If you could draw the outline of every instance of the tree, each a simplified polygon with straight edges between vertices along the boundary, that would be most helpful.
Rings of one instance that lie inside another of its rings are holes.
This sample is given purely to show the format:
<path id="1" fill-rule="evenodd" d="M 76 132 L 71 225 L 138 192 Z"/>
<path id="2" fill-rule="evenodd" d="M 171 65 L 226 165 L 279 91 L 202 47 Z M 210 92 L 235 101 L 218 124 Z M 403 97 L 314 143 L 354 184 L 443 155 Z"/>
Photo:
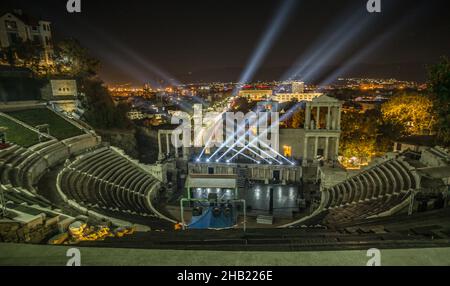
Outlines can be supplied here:
<path id="1" fill-rule="evenodd" d="M 434 111 L 437 115 L 437 125 L 436 123 L 437 135 L 438 137 L 443 143 L 448 144 L 450 143 L 450 61 L 448 57 L 443 57 L 440 63 L 430 67 L 428 73 L 428 83 L 429 89 L 433 96 L 434 104 Z"/>
<path id="2" fill-rule="evenodd" d="M 428 96 L 415 93 L 409 94 L 404 93 L 393 97 L 391 100 L 383 104 L 381 109 L 384 121 L 397 127 L 401 131 L 402 135 L 417 135 L 430 134 L 434 128 L 436 121 L 436 119 L 433 113 L 433 108 L 434 108 L 432 99 Z"/>
<path id="3" fill-rule="evenodd" d="M 388 147 L 384 145 L 378 145 L 379 133 L 379 128 L 381 124 L 381 112 L 374 110 L 369 110 L 363 113 L 355 110 L 350 110 L 343 112 L 341 124 L 342 130 L 340 144 L 340 153 L 343 158 L 342 162 L 344 166 L 350 167 L 350 166 L 354 167 L 368 163 L 371 159 L 373 157 L 380 153 L 386 152 Z"/>
<path id="4" fill-rule="evenodd" d="M 116 107 L 112 98 L 108 90 L 100 80 L 92 79 L 87 79 L 82 81 L 82 88 L 86 96 L 84 104 L 86 111 L 84 115 L 84 119 L 95 128 L 104 129 L 126 129 L 131 128 L 132 124 L 128 119 L 126 115 L 128 111 L 128 107 L 126 103 L 121 103 Z"/>
<path id="5" fill-rule="evenodd" d="M 247 98 L 243 97 L 238 97 L 233 100 L 233 102 L 231 108 L 234 112 L 238 112 L 240 111 L 244 113 L 248 112 L 250 109 L 250 104 Z"/>
<path id="6" fill-rule="evenodd" d="M 303 128 L 304 123 L 305 119 L 305 110 L 301 108 L 297 109 L 299 110 L 296 110 L 292 117 L 291 127 L 294 128 Z"/>
<path id="7" fill-rule="evenodd" d="M 42 56 L 44 52 L 44 48 L 40 42 L 32 41 L 28 40 L 24 41 L 20 39 L 13 43 L 8 47 L 2 50 L 2 57 L 10 66 L 17 67 L 21 67 L 28 68 L 36 75 L 41 75 L 44 69 L 44 68 L 41 64 L 42 60 Z"/>
<path id="8" fill-rule="evenodd" d="M 55 54 L 54 61 L 56 73 L 73 77 L 80 78 L 87 78 L 92 77 L 97 74 L 100 64 L 98 60 L 91 56 L 89 52 L 86 48 L 82 47 L 78 41 L 74 39 L 67 39 L 57 43 L 55 46 Z"/>

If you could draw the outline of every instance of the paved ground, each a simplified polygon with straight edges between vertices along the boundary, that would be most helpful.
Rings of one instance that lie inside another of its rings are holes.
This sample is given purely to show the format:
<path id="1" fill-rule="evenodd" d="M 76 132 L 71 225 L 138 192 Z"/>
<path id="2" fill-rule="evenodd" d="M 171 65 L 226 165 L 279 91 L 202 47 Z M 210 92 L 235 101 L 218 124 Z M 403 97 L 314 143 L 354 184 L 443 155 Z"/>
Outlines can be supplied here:
<path id="1" fill-rule="evenodd" d="M 81 254 L 81 265 L 88 266 L 93 265 L 120 266 L 124 265 L 173 266 L 304 266 L 334 265 L 347 266 L 365 266 L 369 258 L 366 251 L 335 251 L 313 252 L 232 252 L 198 251 L 150 250 L 122 249 L 96 248 L 80 248 Z M 47 265 L 64 266 L 67 262 L 66 252 L 71 247 L 60 246 L 4 244 L 0 244 L 0 265 L 38 265 L 42 266 Z M 385 266 L 437 266 L 450 266 L 450 248 L 432 248 L 424 249 L 381 250 L 381 264 Z"/>

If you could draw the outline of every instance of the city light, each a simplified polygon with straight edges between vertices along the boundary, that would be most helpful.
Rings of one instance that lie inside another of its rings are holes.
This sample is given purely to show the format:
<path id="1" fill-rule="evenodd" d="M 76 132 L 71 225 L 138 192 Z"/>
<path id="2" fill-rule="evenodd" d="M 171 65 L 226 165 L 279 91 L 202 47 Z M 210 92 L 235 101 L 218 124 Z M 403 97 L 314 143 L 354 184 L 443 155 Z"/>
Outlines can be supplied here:
<path id="1" fill-rule="evenodd" d="M 42 1 L 29 6 L 24 1 L 5 0 L 1 4 L 0 27 L 0 265 L 167 265 L 172 264 L 209 266 L 223 261 L 247 265 L 293 264 L 312 265 L 349 264 L 373 266 L 404 264 L 448 265 L 450 213 L 448 195 L 450 187 L 450 61 L 448 57 L 450 13 L 448 0 L 419 1 L 397 0 L 306 1 L 300 0 L 239 1 L 146 1 L 130 0 L 123 3 L 81 5 L 82 0 L 66 0 L 75 10 Z M 222 271 L 224 275 L 183 266 L 181 270 L 162 271 L 162 280 L 206 284 L 224 281 L 259 280 L 280 282 L 277 271 Z M 99 276 L 116 278 L 118 273 Z M 430 245 L 443 250 L 428 251 Z M 391 253 L 403 254 L 398 260 Z"/>

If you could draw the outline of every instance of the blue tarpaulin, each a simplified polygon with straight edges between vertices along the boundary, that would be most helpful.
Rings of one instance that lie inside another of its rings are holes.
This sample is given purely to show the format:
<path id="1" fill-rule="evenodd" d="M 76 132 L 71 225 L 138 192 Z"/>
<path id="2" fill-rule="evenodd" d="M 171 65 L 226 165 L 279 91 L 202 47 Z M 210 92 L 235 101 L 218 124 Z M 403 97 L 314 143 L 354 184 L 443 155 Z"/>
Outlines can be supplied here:
<path id="1" fill-rule="evenodd" d="M 189 229 L 206 229 L 210 228 L 214 229 L 229 228 L 235 225 L 235 221 L 234 216 L 232 211 L 226 216 L 222 210 L 218 216 L 213 215 L 212 207 L 208 207 L 208 208 L 202 215 L 198 216 L 193 216 L 191 222 L 188 226 Z"/>

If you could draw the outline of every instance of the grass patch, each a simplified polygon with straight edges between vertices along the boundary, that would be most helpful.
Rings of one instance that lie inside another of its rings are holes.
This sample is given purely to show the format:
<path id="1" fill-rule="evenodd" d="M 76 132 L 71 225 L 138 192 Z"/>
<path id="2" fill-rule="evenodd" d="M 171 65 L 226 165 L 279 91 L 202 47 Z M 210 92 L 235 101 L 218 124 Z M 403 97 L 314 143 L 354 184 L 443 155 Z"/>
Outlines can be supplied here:
<path id="1" fill-rule="evenodd" d="M 7 112 L 7 114 L 33 127 L 39 125 L 48 124 L 50 129 L 50 135 L 51 135 L 59 140 L 62 140 L 84 134 L 82 130 L 75 126 L 71 124 L 66 120 L 62 118 L 50 110 L 44 108 L 40 109 L 33 109 L 17 111 Z"/>
<path id="2" fill-rule="evenodd" d="M 6 138 L 8 142 L 14 143 L 23 147 L 29 147 L 39 143 L 39 139 L 37 133 L 26 128 L 4 117 L 0 116 L 0 126 L 8 128 L 6 131 Z M 42 139 L 46 140 L 45 138 Z"/>

